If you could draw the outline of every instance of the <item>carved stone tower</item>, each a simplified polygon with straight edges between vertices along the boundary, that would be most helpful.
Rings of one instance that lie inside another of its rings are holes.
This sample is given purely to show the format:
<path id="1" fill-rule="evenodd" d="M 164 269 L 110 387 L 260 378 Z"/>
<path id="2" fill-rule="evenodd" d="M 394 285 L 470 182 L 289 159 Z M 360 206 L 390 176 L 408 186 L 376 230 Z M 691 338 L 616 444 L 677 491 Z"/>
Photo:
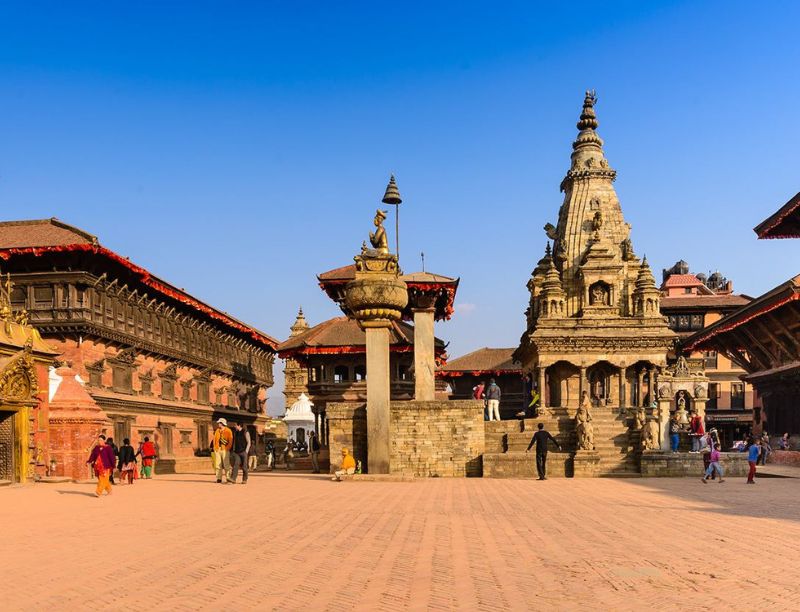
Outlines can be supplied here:
<path id="1" fill-rule="evenodd" d="M 284 393 L 287 407 L 292 405 L 298 400 L 301 393 L 308 393 L 308 375 L 307 368 L 295 358 L 288 356 L 285 360 L 284 376 L 285 375 Z M 289 337 L 294 337 L 303 333 L 309 329 L 309 325 L 304 316 L 302 308 L 300 308 L 297 315 L 296 320 L 290 328 L 291 332 Z"/>
<path id="2" fill-rule="evenodd" d="M 584 390 L 595 407 L 612 406 L 622 408 L 652 403 L 655 398 L 655 377 L 658 370 L 666 365 L 666 354 L 676 337 L 660 314 L 658 292 L 649 266 L 635 255 L 630 238 L 630 227 L 625 221 L 613 184 L 616 174 L 605 157 L 602 140 L 597 133 L 596 98 L 594 92 L 587 92 L 577 126 L 579 133 L 572 146 L 571 165 L 561 184 L 564 199 L 559 211 L 557 225 L 545 224 L 546 237 L 554 241 L 552 255 L 549 247 L 528 281 L 530 304 L 526 312 L 527 328 L 515 356 L 533 376 L 541 395 L 543 407 L 575 411 Z M 575 416 L 570 411 L 563 416 Z"/>

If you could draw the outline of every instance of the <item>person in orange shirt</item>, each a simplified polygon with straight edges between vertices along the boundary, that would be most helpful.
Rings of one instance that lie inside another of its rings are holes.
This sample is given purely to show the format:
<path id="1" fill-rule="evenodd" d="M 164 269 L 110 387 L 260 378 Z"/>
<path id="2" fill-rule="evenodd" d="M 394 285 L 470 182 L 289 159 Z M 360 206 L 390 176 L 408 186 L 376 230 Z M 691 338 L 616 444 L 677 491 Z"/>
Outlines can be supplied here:
<path id="1" fill-rule="evenodd" d="M 216 479 L 217 483 L 229 482 L 230 464 L 230 454 L 233 443 L 233 434 L 231 429 L 227 427 L 227 422 L 225 418 L 219 418 L 217 421 L 217 429 L 215 430 L 212 445 L 215 457 L 216 464 Z"/>
<path id="2" fill-rule="evenodd" d="M 340 481 L 342 476 L 354 474 L 356 469 L 356 463 L 354 458 L 349 452 L 347 448 L 342 448 L 342 458 L 341 469 L 335 472 L 331 480 Z"/>

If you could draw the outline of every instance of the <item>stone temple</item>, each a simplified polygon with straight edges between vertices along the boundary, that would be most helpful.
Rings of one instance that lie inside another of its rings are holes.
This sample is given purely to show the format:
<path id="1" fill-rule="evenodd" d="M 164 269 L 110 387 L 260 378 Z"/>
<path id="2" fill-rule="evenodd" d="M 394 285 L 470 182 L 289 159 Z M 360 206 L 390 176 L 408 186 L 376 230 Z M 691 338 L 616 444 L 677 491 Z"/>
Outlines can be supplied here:
<path id="1" fill-rule="evenodd" d="M 527 285 L 531 296 L 526 314 L 527 328 L 514 355 L 541 395 L 540 419 L 554 432 L 558 432 L 564 450 L 576 450 L 573 420 L 585 391 L 593 419 L 594 439 L 594 473 L 638 472 L 638 437 L 629 430 L 635 429 L 632 407 L 650 406 L 656 399 L 656 375 L 667 366 L 667 354 L 676 337 L 660 312 L 660 294 L 647 261 L 636 256 L 630 237 L 630 225 L 626 223 L 613 185 L 616 175 L 603 152 L 603 141 L 597 133 L 596 96 L 587 91 L 578 125 L 579 133 L 572 146 L 571 165 L 560 187 L 564 197 L 555 227 L 549 222 L 544 228 L 550 240 Z M 486 457 L 484 468 L 491 472 L 492 457 Z M 580 468 L 578 456 L 574 457 L 576 476 Z M 506 424 L 486 424 L 501 430 Z"/>

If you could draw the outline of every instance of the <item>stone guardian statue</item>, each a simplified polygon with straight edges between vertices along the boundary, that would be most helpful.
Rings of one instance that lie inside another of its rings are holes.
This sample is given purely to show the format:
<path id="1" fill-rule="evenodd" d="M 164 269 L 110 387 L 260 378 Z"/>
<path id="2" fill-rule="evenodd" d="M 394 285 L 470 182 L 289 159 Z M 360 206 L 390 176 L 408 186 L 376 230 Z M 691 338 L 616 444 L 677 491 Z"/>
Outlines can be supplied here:
<path id="1" fill-rule="evenodd" d="M 575 417 L 577 440 L 579 450 L 595 450 L 593 435 L 593 427 L 591 414 L 589 410 L 589 400 L 587 392 L 585 390 L 582 395 L 581 403 Z"/>

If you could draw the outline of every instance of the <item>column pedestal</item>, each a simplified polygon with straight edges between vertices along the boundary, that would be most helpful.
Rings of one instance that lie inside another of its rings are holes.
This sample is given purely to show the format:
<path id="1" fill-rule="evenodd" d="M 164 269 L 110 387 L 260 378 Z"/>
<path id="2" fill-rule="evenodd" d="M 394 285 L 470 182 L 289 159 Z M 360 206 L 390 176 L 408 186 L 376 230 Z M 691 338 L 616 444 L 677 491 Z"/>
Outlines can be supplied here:
<path id="1" fill-rule="evenodd" d="M 367 429 L 368 451 L 368 474 L 389 474 L 390 456 L 389 428 L 390 424 L 390 378 L 389 355 L 389 329 L 385 327 L 366 327 L 367 389 Z"/>
<path id="2" fill-rule="evenodd" d="M 415 378 L 415 400 L 420 401 L 433 401 L 435 397 L 435 372 L 434 335 L 434 308 L 428 309 L 414 309 L 414 356 Z"/>
<path id="3" fill-rule="evenodd" d="M 657 409 L 659 418 L 661 439 L 661 451 L 670 451 L 670 422 L 670 399 L 659 399 Z"/>

